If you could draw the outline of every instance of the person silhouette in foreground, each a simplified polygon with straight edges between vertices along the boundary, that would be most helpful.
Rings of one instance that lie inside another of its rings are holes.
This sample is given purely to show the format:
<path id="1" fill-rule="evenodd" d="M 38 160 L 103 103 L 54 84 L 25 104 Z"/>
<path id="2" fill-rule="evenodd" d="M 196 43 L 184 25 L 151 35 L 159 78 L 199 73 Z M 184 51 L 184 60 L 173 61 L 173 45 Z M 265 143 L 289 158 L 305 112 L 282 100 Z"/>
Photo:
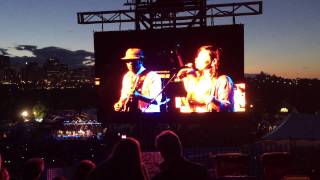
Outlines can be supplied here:
<path id="1" fill-rule="evenodd" d="M 6 168 L 2 166 L 2 157 L 0 152 L 0 180 L 9 180 L 10 178 L 9 172 L 8 172 Z"/>
<path id="2" fill-rule="evenodd" d="M 2 157 L 0 152 L 0 171 L 2 167 Z"/>
<path id="3" fill-rule="evenodd" d="M 2 165 L 2 160 L 3 162 L 2 157 L 0 152 L 0 180 L 9 180 L 10 178 L 10 176 L 8 170 L 4 167 Z"/>
<path id="4" fill-rule="evenodd" d="M 173 131 L 169 130 L 165 130 L 159 134 L 156 138 L 155 143 L 156 147 L 160 152 L 164 160 L 160 165 L 160 173 L 151 179 L 154 180 L 209 180 L 209 175 L 207 169 L 203 166 L 199 164 L 190 161 L 183 157 L 182 152 L 182 147 L 181 142 L 179 138 Z"/>
<path id="5" fill-rule="evenodd" d="M 112 152 L 108 159 L 106 160 L 100 165 L 90 174 L 88 179 L 99 180 L 138 180 L 147 180 L 147 174 L 141 162 L 141 156 L 140 143 L 135 139 L 130 137 L 125 139 L 120 140 L 114 147 Z"/>
<path id="6" fill-rule="evenodd" d="M 43 173 L 45 168 L 45 161 L 40 158 L 32 158 L 30 159 L 25 162 L 22 175 L 22 179 L 25 180 L 37 180 L 41 179 Z"/>
<path id="7" fill-rule="evenodd" d="M 87 160 L 82 160 L 77 167 L 74 173 L 73 180 L 86 180 L 88 177 L 89 173 L 95 169 L 96 167 L 95 163 L 91 162 L 93 161 Z"/>
<path id="8" fill-rule="evenodd" d="M 10 178 L 10 176 L 8 170 L 6 168 L 2 168 L 0 171 L 0 180 L 9 180 Z"/>

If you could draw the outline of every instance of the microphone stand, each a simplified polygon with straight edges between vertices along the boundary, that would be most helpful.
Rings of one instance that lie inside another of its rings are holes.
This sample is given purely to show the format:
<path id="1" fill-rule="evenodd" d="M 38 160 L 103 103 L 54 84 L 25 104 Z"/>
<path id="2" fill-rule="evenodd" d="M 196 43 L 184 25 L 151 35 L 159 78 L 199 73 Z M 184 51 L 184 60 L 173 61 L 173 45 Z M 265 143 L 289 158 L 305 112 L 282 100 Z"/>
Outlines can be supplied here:
<path id="1" fill-rule="evenodd" d="M 173 74 L 173 75 L 163 87 L 159 93 L 158 93 L 156 97 L 155 97 L 148 103 L 146 108 L 145 108 L 143 112 L 145 112 L 150 106 L 155 100 L 156 102 L 156 100 L 164 91 L 171 82 L 176 78 L 177 74 L 177 72 Z M 168 99 L 164 100 L 168 102 L 165 102 L 165 103 L 169 102 L 166 100 Z M 170 99 L 169 100 L 170 102 Z"/>

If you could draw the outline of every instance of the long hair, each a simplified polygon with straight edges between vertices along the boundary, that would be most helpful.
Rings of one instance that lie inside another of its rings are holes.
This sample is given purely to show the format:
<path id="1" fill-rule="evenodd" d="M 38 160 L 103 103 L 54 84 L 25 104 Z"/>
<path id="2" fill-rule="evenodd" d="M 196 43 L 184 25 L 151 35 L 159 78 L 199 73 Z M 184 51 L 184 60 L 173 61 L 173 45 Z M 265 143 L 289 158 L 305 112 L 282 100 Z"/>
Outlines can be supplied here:
<path id="1" fill-rule="evenodd" d="M 122 177 L 118 179 L 121 179 L 143 180 L 147 179 L 147 177 L 144 170 L 143 169 L 141 159 L 141 154 L 140 143 L 136 139 L 129 137 L 130 138 L 123 139 L 118 142 L 115 146 L 109 158 L 110 161 L 116 166 L 119 171 L 119 176 L 121 176 Z"/>

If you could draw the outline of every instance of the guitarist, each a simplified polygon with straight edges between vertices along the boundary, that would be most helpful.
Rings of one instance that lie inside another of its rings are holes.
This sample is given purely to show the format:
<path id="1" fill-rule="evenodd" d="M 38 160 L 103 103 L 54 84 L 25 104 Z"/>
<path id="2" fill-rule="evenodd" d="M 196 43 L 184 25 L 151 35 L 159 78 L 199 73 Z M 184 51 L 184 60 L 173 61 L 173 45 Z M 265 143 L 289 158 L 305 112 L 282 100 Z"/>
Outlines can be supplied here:
<path id="1" fill-rule="evenodd" d="M 156 72 L 148 71 L 143 65 L 144 53 L 141 49 L 137 48 L 129 48 L 126 52 L 125 57 L 121 58 L 123 62 L 125 62 L 128 69 L 128 72 L 123 76 L 121 94 L 120 98 L 114 105 L 114 111 L 129 112 L 137 111 L 144 112 L 160 112 L 160 105 L 162 97 L 160 93 L 162 88 L 160 76 Z"/>

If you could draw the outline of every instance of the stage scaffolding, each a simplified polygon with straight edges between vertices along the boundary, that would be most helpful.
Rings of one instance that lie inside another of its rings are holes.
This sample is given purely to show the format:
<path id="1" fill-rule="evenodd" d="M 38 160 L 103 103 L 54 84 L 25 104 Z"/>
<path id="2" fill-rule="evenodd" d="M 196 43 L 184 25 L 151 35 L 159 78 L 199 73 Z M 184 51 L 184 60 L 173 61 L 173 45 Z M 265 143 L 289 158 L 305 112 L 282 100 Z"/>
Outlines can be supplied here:
<path id="1" fill-rule="evenodd" d="M 144 30 L 161 29 L 176 28 L 199 27 L 215 26 L 215 20 L 223 18 L 231 18 L 232 20 L 230 24 L 236 24 L 236 17 L 254 15 L 258 15 L 263 13 L 262 5 L 262 1 L 257 1 L 233 3 L 215 4 L 207 4 L 207 0 L 170 0 L 172 1 L 158 0 L 154 1 L 150 0 L 128 0 L 123 5 L 128 8 L 121 10 L 102 11 L 90 12 L 77 12 L 77 18 L 78 24 L 101 24 L 101 30 L 105 31 L 105 25 L 109 24 L 113 24 L 119 27 L 119 31 L 125 30 L 121 27 L 126 26 L 125 31 L 129 28 L 136 30 Z"/>

